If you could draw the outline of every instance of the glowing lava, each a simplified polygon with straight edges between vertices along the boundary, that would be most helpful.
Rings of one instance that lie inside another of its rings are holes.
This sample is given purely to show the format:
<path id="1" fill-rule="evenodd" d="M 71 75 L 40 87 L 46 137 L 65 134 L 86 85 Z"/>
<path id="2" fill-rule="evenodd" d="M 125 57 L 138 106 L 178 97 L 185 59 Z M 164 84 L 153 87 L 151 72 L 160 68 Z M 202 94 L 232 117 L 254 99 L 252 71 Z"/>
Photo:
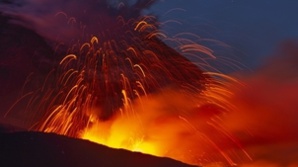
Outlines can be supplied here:
<path id="1" fill-rule="evenodd" d="M 73 137 L 87 139 L 116 148 L 123 148 L 155 155 L 171 157 L 188 163 L 200 165 L 216 162 L 231 165 L 244 159 L 249 161 L 250 157 L 242 147 L 240 143 L 223 124 L 223 119 L 226 114 L 234 110 L 234 106 L 229 100 L 233 95 L 232 87 L 243 86 L 230 77 L 215 72 L 203 72 L 200 68 L 208 67 L 207 59 L 216 59 L 211 50 L 190 40 L 178 36 L 171 38 L 159 31 L 159 24 L 154 16 L 141 16 L 139 7 L 146 8 L 150 1 L 138 1 L 134 7 L 124 7 L 112 12 L 117 12 L 104 17 L 98 16 L 99 20 L 94 23 L 96 29 L 83 24 L 84 19 L 80 22 L 79 18 L 69 17 L 63 12 L 57 12 L 54 17 L 58 18 L 62 17 L 73 26 L 78 26 L 82 32 L 79 39 L 74 39 L 67 52 L 66 56 L 62 58 L 56 68 L 49 73 L 39 89 L 24 94 L 20 99 L 29 98 L 27 107 L 25 112 L 32 113 L 32 129 L 44 132 L 51 132 Z M 194 56 L 198 61 L 191 62 L 179 53 Z M 176 46 L 175 50 L 164 44 L 162 40 L 171 42 Z M 135 16 L 131 16 L 130 8 L 138 9 Z M 89 15 L 82 12 L 82 19 Z M 10 115 L 9 110 L 4 116 Z M 97 26 L 99 21 L 102 26 Z"/>

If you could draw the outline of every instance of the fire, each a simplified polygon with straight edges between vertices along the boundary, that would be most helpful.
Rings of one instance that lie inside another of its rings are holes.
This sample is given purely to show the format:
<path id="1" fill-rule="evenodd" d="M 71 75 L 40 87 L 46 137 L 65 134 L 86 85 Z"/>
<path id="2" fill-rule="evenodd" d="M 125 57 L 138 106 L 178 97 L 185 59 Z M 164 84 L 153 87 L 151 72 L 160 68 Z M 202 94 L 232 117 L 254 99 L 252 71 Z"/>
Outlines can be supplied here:
<path id="1" fill-rule="evenodd" d="M 79 22 L 79 18 L 69 17 L 63 12 L 57 12 L 55 16 L 68 18 L 64 21 L 73 26 L 78 24 L 82 33 L 76 34 L 81 37 L 72 43 L 56 67 L 50 71 L 41 85 L 37 90 L 25 89 L 28 83 L 24 84 L 24 94 L 17 102 L 28 99 L 26 111 L 32 115 L 31 129 L 44 132 L 51 132 L 68 136 L 89 140 L 115 148 L 121 148 L 163 157 L 170 157 L 191 164 L 216 166 L 235 165 L 248 162 L 254 159 L 249 151 L 257 149 L 252 147 L 244 147 L 254 142 L 266 142 L 273 130 L 267 131 L 258 127 L 258 122 L 252 120 L 256 117 L 259 121 L 272 122 L 269 112 L 275 111 L 273 107 L 263 106 L 252 99 L 242 100 L 240 94 L 246 91 L 254 95 L 250 89 L 254 84 L 247 85 L 230 76 L 219 73 L 209 65 L 207 61 L 217 59 L 212 50 L 193 41 L 180 37 L 186 34 L 195 37 L 192 33 L 179 34 L 172 38 L 159 30 L 160 25 L 154 16 L 144 16 L 138 15 L 133 17 L 126 13 L 129 8 L 125 10 L 119 10 L 120 15 L 116 17 L 112 15 L 102 21 L 107 24 L 95 31 L 94 27 L 90 28 Z M 257 114 L 250 116 L 253 104 L 258 104 L 255 110 L 268 115 Z M 177 47 L 173 50 L 161 41 L 166 41 Z M 283 141 L 289 139 L 282 133 L 277 133 Z M 192 62 L 185 58 L 185 55 L 193 57 L 197 60 Z M 255 141 L 249 141 L 255 134 L 261 136 Z M 9 117 L 11 109 L 4 115 Z"/>
<path id="2" fill-rule="evenodd" d="M 214 79 L 206 77 L 204 89 L 194 89 L 187 85 L 186 89 L 180 85 L 176 86 L 164 87 L 156 92 L 148 94 L 146 90 L 140 81 L 136 81 L 143 94 L 139 93 L 135 90 L 137 98 L 133 99 L 127 92 L 127 87 L 133 84 L 130 80 L 122 74 L 122 79 L 123 87 L 121 91 L 123 106 L 118 109 L 109 119 L 102 119 L 100 116 L 104 109 L 93 105 L 96 95 L 92 92 L 96 87 L 98 82 L 95 76 L 98 71 L 96 68 L 96 58 L 89 56 L 90 60 L 84 60 L 88 65 L 80 63 L 73 67 L 73 62 L 80 61 L 79 57 L 73 54 L 69 54 L 63 58 L 59 64 L 59 70 L 63 71 L 58 77 L 57 87 L 63 86 L 48 107 L 54 107 L 48 109 L 49 114 L 44 117 L 40 125 L 37 127 L 39 131 L 51 132 L 86 139 L 115 148 L 121 148 L 141 152 L 158 156 L 165 156 L 174 158 L 188 163 L 200 165 L 214 161 L 224 161 L 230 165 L 234 164 L 230 153 L 225 152 L 225 147 L 231 147 L 235 145 L 238 148 L 242 149 L 236 138 L 234 138 L 224 128 L 220 122 L 221 115 L 233 109 L 233 105 L 227 100 L 233 93 L 226 88 L 230 85 L 228 84 L 237 85 L 241 84 L 234 79 L 222 74 L 208 72 L 197 75 L 220 77 L 223 79 L 216 81 Z M 85 74 L 87 70 L 85 66 L 93 67 L 89 73 L 93 76 L 90 81 L 86 82 Z M 223 145 L 218 145 L 217 140 L 213 134 L 220 135 L 222 140 L 229 140 Z M 93 46 L 92 41 L 98 41 L 97 37 L 92 37 L 90 44 L 84 43 L 81 48 L 86 45 Z M 151 75 L 141 70 L 141 76 Z M 58 98 L 59 105 L 52 106 Z M 82 69 L 75 69 L 79 65 L 84 65 Z M 244 155 L 249 159 L 249 155 L 243 150 Z M 216 155 L 220 158 L 210 158 Z M 141 67 L 136 68 L 139 71 Z M 50 88 L 48 91 L 53 92 Z"/>
<path id="3" fill-rule="evenodd" d="M 128 123 L 131 121 L 136 121 L 131 119 L 123 120 L 123 118 L 118 118 L 117 120 L 109 121 L 109 123 L 103 122 L 95 122 L 92 127 L 84 131 L 81 137 L 82 138 L 115 148 L 121 148 L 133 151 L 141 152 L 153 155 L 162 156 L 162 149 L 160 144 L 156 141 L 152 141 L 145 139 L 144 133 L 140 129 L 136 128 L 135 123 Z"/>
<path id="4" fill-rule="evenodd" d="M 206 59 L 216 59 L 211 50 L 190 40 L 179 37 L 171 38 L 158 30 L 159 24 L 153 16 L 140 16 L 128 19 L 119 15 L 112 24 L 112 29 L 103 29 L 96 35 L 82 34 L 84 40 L 75 42 L 68 50 L 66 56 L 62 57 L 57 67 L 50 71 L 39 89 L 31 91 L 27 109 L 32 115 L 33 121 L 32 130 L 55 133 L 73 137 L 86 139 L 115 148 L 121 148 L 161 156 L 171 157 L 188 163 L 200 165 L 215 162 L 221 162 L 233 165 L 234 161 L 231 153 L 226 152 L 225 149 L 235 145 L 241 149 L 240 143 L 227 132 L 221 123 L 221 116 L 232 109 L 233 105 L 226 100 L 233 93 L 226 88 L 228 82 L 238 84 L 231 78 L 221 74 L 212 72 L 203 72 L 200 67 L 205 68 L 209 66 Z M 198 58 L 197 62 L 191 62 L 177 52 L 188 54 Z M 170 41 L 177 46 L 177 51 L 164 44 L 161 40 Z M 62 15 L 67 17 L 66 13 L 58 12 L 55 17 Z M 70 17 L 67 21 L 75 24 L 74 18 Z M 229 142 L 219 145 L 221 139 Z M 242 151 L 246 157 L 250 157 L 246 152 Z M 9 115 L 9 110 L 5 115 Z"/>
<path id="5" fill-rule="evenodd" d="M 221 118 L 224 113 L 232 109 L 232 105 L 221 98 L 228 98 L 230 92 L 223 87 L 216 85 L 210 84 L 206 90 L 198 94 L 194 93 L 185 93 L 184 91 L 171 88 L 165 89 L 158 93 L 144 96 L 134 101 L 128 109 L 120 112 L 111 119 L 104 121 L 97 120 L 89 122 L 92 124 L 81 133 L 81 138 L 86 139 L 115 148 L 121 148 L 163 157 L 170 157 L 187 163 L 200 165 L 215 162 L 227 163 L 231 165 L 235 164 L 233 158 L 235 155 L 224 151 L 233 147 L 237 149 L 243 149 L 240 143 L 224 127 Z M 242 153 L 237 152 L 238 155 L 243 154 L 241 160 L 251 158 L 244 149 Z M 220 140 L 226 142 L 219 145 Z M 212 156 L 219 156 L 217 158 Z"/>
<path id="6" fill-rule="evenodd" d="M 43 95 L 39 100 L 35 100 L 36 96 L 32 97 L 32 106 L 37 106 L 36 110 L 45 111 L 40 119 L 41 121 L 32 128 L 39 131 L 56 133 L 89 140 L 115 148 L 121 148 L 159 156 L 168 156 L 189 163 L 200 165 L 215 161 L 223 161 L 231 165 L 234 164 L 230 153 L 223 151 L 234 144 L 238 148 L 242 149 L 237 139 L 226 131 L 220 121 L 221 115 L 233 109 L 233 105 L 227 100 L 234 93 L 228 90 L 229 85 L 241 85 L 234 79 L 219 73 L 209 72 L 202 72 L 187 60 L 180 57 L 171 58 L 165 62 L 161 61 L 163 54 L 147 50 L 154 58 L 153 61 L 158 64 L 158 71 L 165 72 L 163 78 L 155 78 L 154 73 L 154 65 L 146 64 L 147 60 L 143 57 L 142 52 L 131 46 L 125 49 L 128 55 L 123 59 L 129 64 L 118 67 L 110 66 L 104 62 L 110 61 L 106 54 L 112 51 L 109 45 L 108 51 L 104 51 L 100 44 L 100 38 L 93 36 L 88 43 L 83 43 L 79 48 L 79 54 L 68 54 L 61 60 L 57 69 L 52 70 L 43 85 L 35 94 Z M 121 100 L 122 104 L 111 115 L 107 109 L 115 107 L 113 103 Z M 176 76 L 170 71 L 166 71 L 174 65 L 183 71 L 176 70 Z M 218 145 L 218 138 L 229 141 L 223 145 Z M 134 56 L 145 62 L 133 63 Z M 118 80 L 111 82 L 111 75 L 119 76 Z M 161 86 L 159 82 L 170 82 L 169 86 Z M 110 92 L 103 89 L 113 89 L 117 92 Z M 111 98 L 111 93 L 115 93 L 118 95 Z M 244 155 L 249 158 L 248 154 L 243 150 Z M 132 71 L 136 78 L 130 76 Z M 156 46 L 160 49 L 167 49 L 160 46 Z M 112 99 L 107 101 L 101 101 L 107 98 Z M 222 78 L 216 80 L 211 77 Z M 197 44 L 195 50 L 199 49 Z M 109 115 L 108 120 L 105 114 Z M 213 133 L 220 136 L 213 136 Z M 124 60 L 118 58 L 120 62 Z M 172 54 L 176 53 L 170 50 Z"/>

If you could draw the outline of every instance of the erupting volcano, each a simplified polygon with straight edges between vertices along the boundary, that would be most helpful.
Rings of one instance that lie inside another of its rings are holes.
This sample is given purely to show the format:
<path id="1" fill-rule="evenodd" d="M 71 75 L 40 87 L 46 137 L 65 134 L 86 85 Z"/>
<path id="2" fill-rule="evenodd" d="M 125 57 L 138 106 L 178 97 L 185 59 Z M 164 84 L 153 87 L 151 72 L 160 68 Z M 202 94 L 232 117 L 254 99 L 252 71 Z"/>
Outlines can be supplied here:
<path id="1" fill-rule="evenodd" d="M 190 164 L 199 165 L 230 166 L 253 161 L 253 157 L 245 147 L 250 143 L 249 139 L 255 134 L 245 127 L 241 130 L 237 130 L 236 120 L 245 115 L 248 108 L 238 97 L 248 89 L 247 85 L 230 76 L 225 75 L 216 71 L 208 64 L 210 60 L 217 60 L 212 50 L 192 40 L 185 38 L 185 34 L 195 38 L 194 34 L 181 33 L 174 37 L 170 37 L 159 29 L 162 23 L 153 15 L 145 15 L 141 12 L 156 2 L 152 0 L 139 0 L 133 3 L 127 1 L 114 3 L 105 0 L 82 2 L 64 2 L 44 0 L 37 2 L 30 0 L 21 1 L 5 1 L 0 3 L 1 42 L 1 81 L 2 85 L 1 98 L 12 90 L 6 101 L 2 102 L 3 117 L 2 122 L 7 122 L 31 131 L 53 133 L 74 138 L 85 139 L 114 148 L 121 148 L 162 157 L 169 157 Z M 186 55 L 191 56 L 193 61 L 187 60 Z M 13 104 L 8 103 L 11 99 L 15 99 Z M 171 48 L 164 42 L 172 44 Z M 262 136 L 256 139 L 261 142 Z"/>

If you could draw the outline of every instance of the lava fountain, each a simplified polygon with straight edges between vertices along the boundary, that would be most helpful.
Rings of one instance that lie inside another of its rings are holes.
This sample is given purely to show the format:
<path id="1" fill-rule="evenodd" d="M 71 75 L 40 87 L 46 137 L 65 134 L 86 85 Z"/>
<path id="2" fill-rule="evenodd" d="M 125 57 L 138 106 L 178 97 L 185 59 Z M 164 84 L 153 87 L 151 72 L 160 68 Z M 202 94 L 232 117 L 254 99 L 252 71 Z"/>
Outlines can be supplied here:
<path id="1" fill-rule="evenodd" d="M 141 0 L 130 6 L 121 2 L 117 7 L 109 9 L 102 7 L 110 5 L 106 1 L 90 2 L 98 6 L 98 9 L 83 8 L 94 5 L 77 3 L 71 4 L 72 10 L 66 8 L 59 11 L 55 11 L 51 17 L 47 12 L 46 19 L 52 21 L 50 25 L 32 14 L 22 15 L 22 8 L 33 2 L 27 1 L 18 12 L 8 4 L 2 5 L 3 15 L 14 16 L 13 23 L 32 28 L 42 36 L 53 42 L 52 31 L 47 32 L 39 27 L 50 26 L 63 22 L 67 24 L 59 32 L 62 38 L 56 46 L 55 52 L 57 56 L 64 48 L 68 48 L 63 57 L 46 76 L 41 84 L 34 89 L 30 89 L 27 82 L 23 86 L 23 94 L 12 107 L 4 114 L 5 118 L 13 114 L 12 110 L 21 101 L 26 99 L 27 103 L 25 113 L 29 113 L 32 122 L 30 129 L 45 132 L 51 132 L 73 137 L 86 139 L 117 148 L 122 148 L 151 154 L 159 156 L 168 156 L 185 162 L 199 165 L 214 162 L 221 162 L 234 165 L 232 154 L 224 150 L 235 146 L 241 149 L 240 143 L 221 126 L 220 116 L 233 108 L 232 104 L 225 100 L 232 94 L 227 88 L 227 81 L 235 81 L 229 77 L 213 72 L 204 72 L 199 68 L 207 66 L 206 59 L 215 59 L 211 50 L 190 40 L 177 37 L 172 39 L 159 30 L 159 24 L 154 16 L 140 15 L 141 11 L 153 3 L 153 1 Z M 192 55 L 197 58 L 197 62 L 191 62 L 178 52 Z M 176 44 L 178 51 L 170 48 L 161 41 L 166 40 Z M 249 158 L 248 154 L 243 150 L 243 155 L 240 159 L 244 157 Z M 80 8 L 75 14 L 71 11 Z M 104 9 L 97 12 L 93 12 L 99 9 Z M 95 20 L 90 19 L 91 14 Z M 215 80 L 213 76 L 220 78 Z M 221 144 L 222 140 L 227 142 Z"/>
<path id="2" fill-rule="evenodd" d="M 31 29 L 47 40 L 47 44 L 54 48 L 52 62 L 52 67 L 38 82 L 34 82 L 35 74 L 29 75 L 21 90 L 21 94 L 16 102 L 3 116 L 7 118 L 12 117 L 18 105 L 22 105 L 29 119 L 28 129 L 38 131 L 55 133 L 77 138 L 85 139 L 116 148 L 122 148 L 154 155 L 170 157 L 187 163 L 199 165 L 234 165 L 238 163 L 250 161 L 251 157 L 243 147 L 240 138 L 245 138 L 246 133 L 235 135 L 230 129 L 232 125 L 226 125 L 226 116 L 238 110 L 235 105 L 234 94 L 246 85 L 229 76 L 209 70 L 208 60 L 216 58 L 210 49 L 191 40 L 177 36 L 169 37 L 166 33 L 159 30 L 160 24 L 154 16 L 141 14 L 142 10 L 149 7 L 156 1 L 148 0 L 138 0 L 134 4 L 122 3 L 115 5 L 103 0 L 84 3 L 77 2 L 63 3 L 62 7 L 57 7 L 38 15 L 35 11 L 27 11 L 32 5 L 43 9 L 44 5 L 28 0 L 16 7 L 11 3 L 2 3 L 0 7 L 3 16 L 11 19 L 11 23 Z M 59 2 L 45 0 L 42 2 L 50 6 Z M 185 58 L 184 54 L 195 57 L 192 62 Z M 175 49 L 170 48 L 163 41 L 173 43 Z"/>

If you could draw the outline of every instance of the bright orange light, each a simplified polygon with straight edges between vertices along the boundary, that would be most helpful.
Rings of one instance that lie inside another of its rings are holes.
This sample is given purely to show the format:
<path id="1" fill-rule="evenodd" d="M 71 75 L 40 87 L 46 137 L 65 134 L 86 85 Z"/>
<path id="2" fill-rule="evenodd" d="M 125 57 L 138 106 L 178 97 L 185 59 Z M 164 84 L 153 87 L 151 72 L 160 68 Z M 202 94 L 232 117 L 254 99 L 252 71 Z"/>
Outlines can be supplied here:
<path id="1" fill-rule="evenodd" d="M 79 31 L 71 33 L 63 31 L 67 34 L 75 34 L 75 38 L 64 46 L 74 45 L 66 50 L 66 55 L 48 74 L 43 82 L 34 82 L 30 86 L 28 77 L 21 91 L 19 98 L 3 116 L 8 117 L 18 103 L 29 102 L 23 108 L 30 119 L 28 125 L 34 130 L 59 134 L 88 140 L 115 148 L 120 148 L 164 157 L 168 157 L 191 164 L 213 167 L 242 165 L 246 166 L 298 166 L 297 103 L 298 96 L 297 65 L 297 49 L 286 48 L 285 54 L 294 54 L 285 62 L 276 59 L 274 65 L 255 76 L 243 78 L 245 84 L 227 75 L 219 73 L 209 60 L 217 59 L 212 50 L 205 46 L 199 45 L 198 41 L 210 43 L 211 39 L 203 39 L 197 35 L 187 32 L 180 33 L 170 37 L 159 29 L 160 24 L 154 16 L 141 16 L 141 11 L 140 3 L 152 4 L 153 0 L 139 0 L 136 5 L 137 9 L 119 7 L 119 16 L 115 16 L 116 10 L 100 10 L 97 16 L 96 11 L 91 10 L 92 17 L 87 17 L 88 9 L 78 13 L 86 13 L 82 18 L 68 17 L 63 11 L 56 14 L 68 18 L 67 23 Z M 18 21 L 16 12 L 13 21 L 26 27 L 26 23 L 37 23 L 42 19 L 36 19 L 32 22 L 25 20 L 29 15 Z M 53 26 L 61 32 L 66 28 Z M 35 88 L 40 83 L 40 87 L 36 90 L 30 90 Z M 47 61 L 46 54 L 42 61 Z M 164 43 L 171 44 L 172 49 Z M 60 43 L 55 50 L 59 51 Z M 39 29 L 33 29 L 37 34 Z M 56 34 L 63 37 L 63 34 Z M 290 47 L 298 48 L 294 45 Z M 144 4 L 143 8 L 148 7 Z"/>
<path id="2" fill-rule="evenodd" d="M 197 95 L 190 93 L 187 94 L 183 91 L 168 89 L 156 94 L 141 97 L 137 100 L 133 101 L 129 107 L 115 115 L 113 118 L 106 121 L 95 120 L 90 122 L 90 126 L 83 131 L 80 137 L 82 138 L 114 148 L 121 148 L 163 157 L 170 157 L 187 163 L 199 165 L 216 164 L 219 166 L 217 162 L 222 162 L 219 164 L 234 164 L 232 158 L 233 154 L 226 152 L 225 149 L 236 146 L 238 151 L 241 147 L 235 138 L 231 137 L 220 121 L 220 116 L 224 110 L 220 102 L 224 92 L 213 92 L 215 85 L 211 85 L 202 95 Z M 243 153 L 237 153 L 240 155 L 245 153 L 248 160 L 249 156 L 244 150 Z M 225 142 L 220 145 L 217 143 L 221 141 Z M 217 156 L 213 160 L 211 156 Z M 212 103 L 212 105 L 207 106 L 208 103 Z M 228 103 L 226 106 L 232 105 Z"/>
<path id="3" fill-rule="evenodd" d="M 233 79 L 224 75 L 212 72 L 204 73 L 197 65 L 190 61 L 173 49 L 168 47 L 152 34 L 160 34 L 157 24 L 153 22 L 152 17 L 145 16 L 139 20 L 129 20 L 127 24 L 117 23 L 122 26 L 118 34 L 125 32 L 126 36 L 119 36 L 109 31 L 103 33 L 98 36 L 91 36 L 90 41 L 79 45 L 75 45 L 69 49 L 69 53 L 60 61 L 59 66 L 50 73 L 41 88 L 33 94 L 28 108 L 32 107 L 35 112 L 39 113 L 38 120 L 35 130 L 46 132 L 51 132 L 68 136 L 86 139 L 115 148 L 121 148 L 159 156 L 170 157 L 187 163 L 200 165 L 219 162 L 233 166 L 235 159 L 250 159 L 248 155 L 236 139 L 225 127 L 222 122 L 223 115 L 233 110 L 233 104 L 228 100 L 234 93 L 227 88 L 238 83 Z M 202 55 L 213 59 L 215 58 L 211 50 L 192 41 L 178 37 L 177 42 L 182 53 L 198 57 L 198 65 L 208 66 Z"/>
<path id="4" fill-rule="evenodd" d="M 139 152 L 145 153 L 158 156 L 162 156 L 158 147 L 154 142 L 149 142 L 144 139 L 144 137 L 140 135 L 138 136 L 134 134 L 127 129 L 126 125 L 122 125 L 121 127 L 112 128 L 110 132 L 107 132 L 105 123 L 97 123 L 91 128 L 86 130 L 81 137 L 88 140 L 114 148 L 120 148 L 129 150 Z"/>

